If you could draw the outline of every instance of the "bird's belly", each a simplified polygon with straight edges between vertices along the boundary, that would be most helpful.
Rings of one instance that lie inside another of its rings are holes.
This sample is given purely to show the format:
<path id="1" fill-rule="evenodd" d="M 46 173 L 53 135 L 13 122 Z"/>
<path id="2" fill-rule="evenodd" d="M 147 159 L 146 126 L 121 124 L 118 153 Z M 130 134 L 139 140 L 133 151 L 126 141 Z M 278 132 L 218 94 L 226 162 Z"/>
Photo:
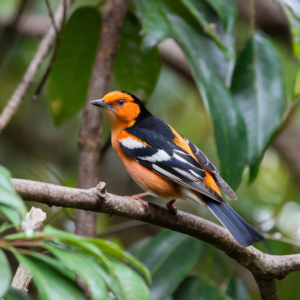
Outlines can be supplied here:
<path id="1" fill-rule="evenodd" d="M 126 155 L 120 147 L 118 143 L 112 143 L 114 149 L 118 157 L 126 170 L 130 175 L 133 179 L 143 190 L 148 191 L 153 194 L 168 200 L 180 198 L 182 195 L 181 190 L 179 185 L 149 170 L 141 165 L 133 159 Z"/>

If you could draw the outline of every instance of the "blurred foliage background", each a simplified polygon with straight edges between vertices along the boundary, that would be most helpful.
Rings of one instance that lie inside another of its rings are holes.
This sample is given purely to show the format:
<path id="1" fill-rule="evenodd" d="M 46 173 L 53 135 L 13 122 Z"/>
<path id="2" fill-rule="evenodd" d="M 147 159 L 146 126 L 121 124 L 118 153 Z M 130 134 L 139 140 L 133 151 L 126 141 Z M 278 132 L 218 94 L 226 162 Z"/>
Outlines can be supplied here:
<path id="1" fill-rule="evenodd" d="M 233 174 L 238 200 L 230 202 L 231 206 L 251 224 L 265 234 L 268 242 L 254 245 L 265 253 L 280 255 L 298 253 L 300 248 L 300 117 L 299 96 L 300 92 L 299 41 L 300 37 L 299 4 L 294 0 L 291 6 L 280 3 L 283 9 L 280 14 L 270 1 L 256 1 L 256 20 L 257 32 L 262 35 L 271 51 L 276 51 L 282 71 L 278 76 L 285 86 L 279 117 L 273 111 L 275 105 L 274 91 L 279 98 L 277 87 L 270 83 L 256 82 L 263 85 L 263 97 L 268 98 L 265 127 L 279 119 L 261 151 L 262 158 L 246 164 L 238 161 L 244 148 L 237 148 L 234 156 L 230 158 L 233 168 L 235 157 L 242 175 L 241 182 L 238 174 Z M 143 100 L 147 100 L 147 108 L 154 114 L 165 121 L 200 148 L 217 167 L 221 168 L 218 154 L 222 159 L 221 145 L 218 152 L 216 144 L 218 125 L 213 121 L 216 117 L 208 100 L 203 101 L 204 92 L 200 95 L 197 85 L 186 68 L 187 64 L 180 48 L 171 40 L 164 41 L 156 48 L 149 49 L 166 37 L 156 41 L 140 37 L 141 25 L 137 25 L 137 20 L 146 20 L 142 13 L 147 7 L 141 7 L 136 11 L 139 4 L 137 0 L 129 3 L 129 10 L 134 13 L 127 20 L 122 31 L 127 37 L 131 35 L 133 40 L 123 39 L 116 63 L 110 90 L 125 89 L 138 94 Z M 76 86 L 72 85 L 76 78 L 68 78 L 68 85 L 61 85 L 56 76 L 68 76 L 68 72 L 62 74 L 56 64 L 48 80 L 36 100 L 33 96 L 53 54 L 49 53 L 17 113 L 0 136 L 0 163 L 10 170 L 13 178 L 21 178 L 75 187 L 77 172 L 77 139 L 83 102 L 78 106 Z M 2 110 L 24 73 L 39 43 L 43 25 L 33 35 L 17 28 L 3 41 L 3 37 L 8 23 L 16 14 L 20 5 L 20 0 L 0 0 L 0 29 L 2 36 L 0 51 L 0 110 Z M 226 291 L 232 277 L 242 282 L 252 299 L 259 299 L 258 289 L 250 273 L 220 251 L 202 243 L 201 253 L 189 275 L 207 277 L 219 290 Z M 97 229 L 99 236 L 118 245 L 125 250 L 140 241 L 158 233 L 162 229 L 155 226 L 118 217 L 99 214 Z M 132 195 L 141 191 L 129 176 L 110 147 L 106 145 L 109 134 L 108 124 L 105 124 L 104 152 L 102 157 L 99 179 L 107 183 L 108 192 L 120 195 Z M 233 40 L 227 45 L 219 45 L 226 52 L 221 54 L 231 63 L 238 63 L 230 55 L 240 59 L 253 28 L 248 1 L 236 0 L 238 16 L 232 24 Z M 57 228 L 74 233 L 73 210 L 39 205 L 48 214 L 47 223 Z M 44 1 L 27 0 L 23 12 L 24 22 L 34 21 L 49 24 L 48 11 Z M 281 299 L 295 299 L 300 292 L 300 273 L 293 273 L 282 281 L 276 281 Z M 216 222 L 210 212 L 194 203 L 176 203 L 179 209 Z M 68 12 L 68 18 L 74 18 L 78 8 L 89 6 L 102 8 L 101 1 L 76 0 Z M 61 113 L 59 104 L 55 103 L 56 94 L 68 98 L 68 108 Z M 239 79 L 252 80 L 241 67 L 232 74 Z M 75 55 L 80 55 L 81 40 L 74 44 Z M 196 284 L 197 277 L 188 277 L 183 284 Z M 148 197 L 148 201 L 164 205 L 164 200 Z M 177 42 L 185 49 L 185 41 L 178 32 Z M 216 34 L 214 27 L 210 25 L 212 39 L 223 33 Z M 69 41 L 64 41 L 68 26 L 62 36 L 61 48 Z M 172 298 L 183 299 L 179 289 Z M 49 1 L 53 10 L 58 4 L 58 0 Z M 232 92 L 238 94 L 243 83 L 239 84 Z M 87 45 L 91 51 L 95 51 L 97 43 Z M 128 62 L 121 59 L 126 55 L 133 56 Z M 142 51 L 147 52 L 141 61 L 138 57 Z M 64 58 L 59 49 L 57 61 Z M 39 206 L 35 203 L 25 203 L 28 207 Z M 135 61 L 138 67 L 131 70 L 131 64 Z M 100 29 L 93 27 L 95 37 Z M 173 17 L 174 26 L 180 21 Z M 206 56 L 214 55 L 206 49 Z M 146 72 L 153 75 L 144 78 Z M 192 4 L 197 1 L 182 1 Z M 187 38 L 195 39 L 188 33 Z M 95 15 L 95 23 L 100 24 Z M 148 26 L 142 24 L 144 31 Z M 82 72 L 90 73 L 88 68 Z M 70 58 L 70 64 L 76 63 Z M 82 30 L 81 36 L 87 31 Z M 167 7 L 170 1 L 165 1 Z"/>

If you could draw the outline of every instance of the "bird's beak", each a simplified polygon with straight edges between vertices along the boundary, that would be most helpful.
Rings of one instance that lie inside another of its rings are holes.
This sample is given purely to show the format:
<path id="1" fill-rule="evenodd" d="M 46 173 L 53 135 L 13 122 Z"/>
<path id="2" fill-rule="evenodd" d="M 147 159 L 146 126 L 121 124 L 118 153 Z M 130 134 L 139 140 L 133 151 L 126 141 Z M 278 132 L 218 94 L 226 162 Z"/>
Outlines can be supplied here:
<path id="1" fill-rule="evenodd" d="M 102 99 L 97 99 L 99 100 L 94 100 L 89 103 L 96 106 L 97 106 L 101 108 L 108 109 L 113 109 L 114 107 L 114 106 L 104 101 L 106 100 Z"/>

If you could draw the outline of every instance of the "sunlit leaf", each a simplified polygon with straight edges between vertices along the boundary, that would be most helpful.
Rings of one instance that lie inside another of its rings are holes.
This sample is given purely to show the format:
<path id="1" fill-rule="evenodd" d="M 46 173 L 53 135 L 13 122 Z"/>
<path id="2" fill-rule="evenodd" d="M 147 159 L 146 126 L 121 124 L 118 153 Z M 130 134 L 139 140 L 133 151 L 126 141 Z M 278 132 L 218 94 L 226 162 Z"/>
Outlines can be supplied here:
<path id="1" fill-rule="evenodd" d="M 229 300 L 224 293 L 209 281 L 205 278 L 199 278 L 190 276 L 186 278 L 176 291 L 173 296 L 173 300 L 187 300 L 185 299 L 194 300 Z M 244 298 L 232 298 L 238 300 L 244 300 Z"/>
<path id="2" fill-rule="evenodd" d="M 50 106 L 54 123 L 59 125 L 71 117 L 82 107 L 86 100 L 93 64 L 96 53 L 100 35 L 101 21 L 101 16 L 96 8 L 90 6 L 88 7 L 82 7 L 76 10 L 71 16 L 66 25 L 62 35 L 61 42 L 53 68 L 50 75 L 49 86 Z"/>
<path id="3" fill-rule="evenodd" d="M 140 35 L 141 28 L 136 17 L 132 13 L 127 13 L 124 25 L 122 31 L 122 39 L 115 63 L 114 67 L 114 71 L 117 81 L 122 91 L 123 90 L 133 93 L 143 100 L 148 99 L 155 87 L 160 70 L 161 64 L 159 53 L 157 47 L 153 48 L 146 53 L 141 50 L 142 37 Z"/>
<path id="4" fill-rule="evenodd" d="M 11 182 L 11 175 L 9 171 L 7 169 L 0 165 L 0 206 L 3 206 L 0 210 L 4 215 L 7 213 L 7 218 L 11 220 L 12 218 L 12 214 L 11 209 L 15 210 L 20 214 L 22 218 L 25 218 L 26 212 L 26 207 L 23 202 L 21 198 L 19 196 L 15 191 L 13 186 Z M 13 222 L 14 225 L 18 225 L 20 220 L 20 218 L 16 218 L 16 222 Z M 16 213 L 14 216 L 16 217 Z"/>
<path id="5" fill-rule="evenodd" d="M 138 270 L 144 275 L 148 282 L 149 283 L 151 283 L 151 275 L 147 267 L 140 262 L 133 256 L 130 254 L 126 252 L 121 250 L 120 248 L 113 244 L 109 242 L 99 239 L 85 239 L 89 242 L 95 245 L 96 246 L 104 253 L 115 259 L 122 260 L 134 267 Z"/>
<path id="6" fill-rule="evenodd" d="M 174 38 L 185 54 L 188 61 L 197 86 L 204 102 L 212 117 L 218 153 L 221 165 L 221 174 L 224 180 L 234 189 L 239 185 L 244 167 L 247 159 L 247 142 L 245 125 L 240 111 L 225 83 L 230 84 L 231 80 L 232 66 L 233 60 L 229 61 L 213 41 L 203 34 L 199 25 L 192 17 L 187 10 L 176 1 L 165 0 L 167 12 L 167 15 L 173 26 Z"/>
<path id="7" fill-rule="evenodd" d="M 116 275 L 119 281 L 121 288 L 122 292 L 124 295 L 126 300 L 151 300 L 151 296 L 149 290 L 147 286 L 143 280 L 139 275 L 126 265 L 120 262 L 113 260 L 112 263 L 114 268 L 114 272 Z"/>
<path id="8" fill-rule="evenodd" d="M 53 259 L 49 257 L 41 255 L 35 254 L 22 255 L 14 251 L 14 254 L 18 260 L 30 273 L 33 277 L 33 281 L 38 291 L 39 299 L 48 300 L 57 299 L 55 300 L 78 299 L 86 299 L 84 293 L 75 282 L 75 275 L 73 280 L 71 280 L 71 276 L 67 276 L 67 269 Z"/>
<path id="9" fill-rule="evenodd" d="M 162 300 L 173 293 L 194 265 L 201 254 L 201 245 L 200 241 L 192 237 L 168 230 L 165 230 L 154 237 L 142 250 L 138 255 L 137 258 L 149 268 L 152 276 L 151 295 L 153 300 Z"/>
<path id="10" fill-rule="evenodd" d="M 162 8 L 159 0 L 134 0 L 134 2 L 141 25 L 142 23 L 143 36 L 142 47 L 144 50 L 148 50 L 152 48 L 162 41 L 170 36 L 172 29 L 170 24 Z"/>
<path id="11" fill-rule="evenodd" d="M 85 256 L 75 252 L 70 249 L 66 250 L 44 243 L 42 246 L 47 249 L 62 262 L 64 266 L 68 268 L 80 276 L 88 286 L 92 299 L 99 300 L 104 299 L 102 300 L 107 300 L 107 292 L 105 283 L 101 275 L 95 269 L 93 265 L 89 263 Z M 95 265 L 97 264 L 95 261 Z"/>
<path id="12" fill-rule="evenodd" d="M 22 291 L 18 289 L 10 288 L 5 296 L 5 300 L 30 300 L 30 298 Z"/>
<path id="13" fill-rule="evenodd" d="M 249 39 L 238 60 L 234 73 L 232 87 L 234 98 L 244 118 L 247 130 L 248 148 L 248 160 L 250 168 L 250 179 L 253 180 L 258 173 L 259 165 L 265 150 L 274 134 L 280 125 L 282 116 L 285 108 L 285 89 L 284 85 L 283 72 L 280 59 L 276 51 L 268 40 L 257 32 L 253 38 Z"/>
<path id="14" fill-rule="evenodd" d="M 12 274 L 11 269 L 6 257 L 5 253 L 0 249 L 0 300 L 5 295 L 11 284 L 12 276 Z"/>
<path id="15" fill-rule="evenodd" d="M 296 75 L 296 77 L 294 83 L 294 91 L 293 98 L 296 99 L 300 96 L 300 67 Z"/>

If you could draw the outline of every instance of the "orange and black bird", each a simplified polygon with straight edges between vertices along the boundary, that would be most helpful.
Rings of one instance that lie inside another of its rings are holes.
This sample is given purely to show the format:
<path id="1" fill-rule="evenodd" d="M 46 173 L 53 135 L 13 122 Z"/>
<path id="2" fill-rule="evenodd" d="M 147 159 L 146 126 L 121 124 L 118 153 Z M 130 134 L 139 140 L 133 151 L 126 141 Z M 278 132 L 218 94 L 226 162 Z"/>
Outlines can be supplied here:
<path id="1" fill-rule="evenodd" d="M 110 124 L 112 137 L 112 146 L 123 165 L 134 180 L 146 193 L 133 196 L 145 206 L 149 203 L 139 198 L 149 194 L 160 197 L 168 201 L 167 207 L 176 214 L 177 210 L 172 204 L 177 200 L 193 200 L 209 209 L 229 231 L 238 243 L 243 246 L 248 246 L 255 242 L 265 242 L 264 236 L 251 226 L 224 201 L 220 192 L 219 188 L 230 197 L 237 200 L 236 195 L 219 174 L 218 170 L 198 148 L 169 125 L 160 119 L 151 114 L 139 99 L 131 93 L 118 91 L 109 93 L 99 100 L 93 100 L 92 104 L 102 109 Z"/>

